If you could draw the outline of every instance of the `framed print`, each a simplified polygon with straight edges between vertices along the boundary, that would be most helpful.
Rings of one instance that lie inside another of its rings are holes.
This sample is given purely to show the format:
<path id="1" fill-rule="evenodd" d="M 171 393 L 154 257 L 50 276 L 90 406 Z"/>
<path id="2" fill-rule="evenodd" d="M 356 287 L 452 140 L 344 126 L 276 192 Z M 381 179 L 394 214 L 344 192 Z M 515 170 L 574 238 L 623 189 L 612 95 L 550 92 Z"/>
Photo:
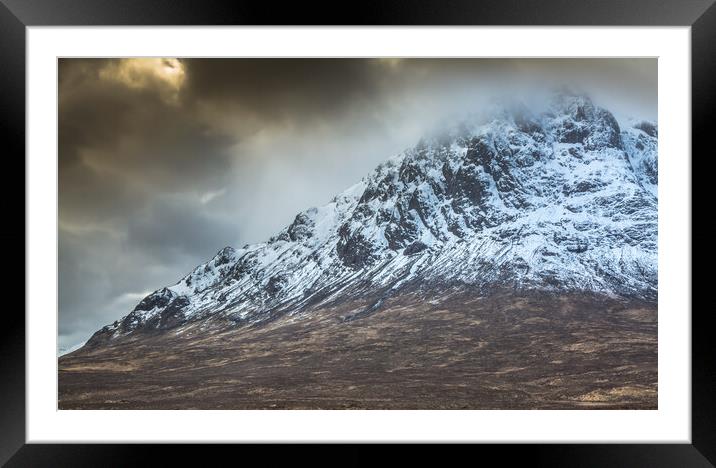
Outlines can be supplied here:
<path id="1" fill-rule="evenodd" d="M 704 148 L 711 109 L 715 9 L 710 2 L 610 2 L 562 8 L 560 2 L 464 3 L 362 9 L 350 18 L 315 16 L 312 10 L 272 12 L 254 4 L 198 6 L 164 4 L 3 1 L 4 124 L 11 154 L 25 155 L 25 317 L 9 316 L 3 341 L 3 460 L 14 466 L 54 463 L 89 465 L 106 456 L 122 465 L 151 454 L 164 457 L 170 443 L 460 442 L 481 444 L 462 449 L 499 453 L 495 443 L 523 444 L 516 453 L 548 465 L 708 466 L 716 459 L 713 420 L 713 361 L 703 312 L 691 307 L 691 154 Z M 354 463 L 365 459 L 361 445 L 343 449 Z"/>

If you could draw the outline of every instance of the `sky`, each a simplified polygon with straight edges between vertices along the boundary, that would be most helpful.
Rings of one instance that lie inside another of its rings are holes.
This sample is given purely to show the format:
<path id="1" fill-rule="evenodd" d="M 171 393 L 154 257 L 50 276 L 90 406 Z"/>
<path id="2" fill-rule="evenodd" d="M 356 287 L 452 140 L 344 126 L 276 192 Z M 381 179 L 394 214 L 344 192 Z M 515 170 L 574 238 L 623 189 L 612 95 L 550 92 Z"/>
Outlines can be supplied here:
<path id="1" fill-rule="evenodd" d="M 320 206 L 370 172 L 379 163 L 415 144 L 421 136 L 447 118 L 473 112 L 495 95 L 522 93 L 565 85 L 584 91 L 619 118 L 657 119 L 657 59 L 644 58 L 596 59 L 303 59 L 209 59 L 163 58 L 63 59 L 59 60 L 58 78 L 59 256 L 59 348 L 66 348 L 85 341 L 95 331 L 129 313 L 144 296 L 161 287 L 172 284 L 224 247 L 265 241 L 291 222 L 297 213 L 311 206 Z"/>

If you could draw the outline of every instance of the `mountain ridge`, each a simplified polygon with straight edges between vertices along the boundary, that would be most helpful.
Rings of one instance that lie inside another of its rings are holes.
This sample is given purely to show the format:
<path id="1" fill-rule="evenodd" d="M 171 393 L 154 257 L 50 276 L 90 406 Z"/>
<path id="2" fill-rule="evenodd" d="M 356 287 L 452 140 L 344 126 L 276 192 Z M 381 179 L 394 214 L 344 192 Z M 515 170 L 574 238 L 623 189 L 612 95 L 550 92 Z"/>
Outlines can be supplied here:
<path id="1" fill-rule="evenodd" d="M 502 104 L 422 139 L 417 145 L 379 165 L 374 171 L 321 207 L 310 208 L 298 214 L 292 223 L 267 241 L 237 249 L 228 246 L 173 285 L 161 288 L 144 298 L 128 315 L 96 332 L 84 346 L 95 347 L 107 341 L 136 332 L 176 329 L 190 323 L 220 319 L 228 326 L 263 323 L 283 314 L 298 315 L 315 305 L 369 296 L 366 309 L 357 311 L 353 318 L 380 310 L 383 300 L 398 291 L 415 291 L 430 299 L 451 288 L 466 287 L 486 293 L 495 288 L 536 289 L 547 291 L 579 291 L 651 301 L 657 301 L 658 124 L 640 119 L 622 128 L 610 112 L 593 104 L 587 95 L 563 92 L 555 95 L 544 110 L 534 111 L 519 103 Z"/>

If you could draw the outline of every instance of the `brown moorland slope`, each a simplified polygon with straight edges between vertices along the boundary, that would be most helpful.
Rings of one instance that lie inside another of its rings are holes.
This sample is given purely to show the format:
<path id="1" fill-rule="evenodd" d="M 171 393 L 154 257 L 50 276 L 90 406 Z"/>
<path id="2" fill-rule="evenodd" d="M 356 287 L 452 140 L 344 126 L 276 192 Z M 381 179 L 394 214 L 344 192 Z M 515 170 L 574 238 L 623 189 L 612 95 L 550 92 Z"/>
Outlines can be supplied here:
<path id="1" fill-rule="evenodd" d="M 657 309 L 655 303 L 584 294 L 529 292 L 503 292 L 480 298 L 458 289 L 441 296 L 440 301 L 425 300 L 413 293 L 391 298 L 372 314 L 346 319 L 370 302 L 355 301 L 335 307 L 307 310 L 299 316 L 284 316 L 258 326 L 231 328 L 214 319 L 159 333 L 137 333 L 93 349 L 83 348 L 59 359 L 59 409 L 590 409 L 657 409 Z"/>

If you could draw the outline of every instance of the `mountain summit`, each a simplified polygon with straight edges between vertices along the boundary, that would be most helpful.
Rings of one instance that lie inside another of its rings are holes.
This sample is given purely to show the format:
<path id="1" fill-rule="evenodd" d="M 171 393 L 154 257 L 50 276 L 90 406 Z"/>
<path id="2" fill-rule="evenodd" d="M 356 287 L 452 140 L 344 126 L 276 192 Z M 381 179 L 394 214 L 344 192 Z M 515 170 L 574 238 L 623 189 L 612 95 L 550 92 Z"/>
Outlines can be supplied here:
<path id="1" fill-rule="evenodd" d="M 416 146 L 376 167 L 374 171 L 325 205 L 300 212 L 290 225 L 266 242 L 235 249 L 228 246 L 173 285 L 159 289 L 143 299 L 128 315 L 94 333 L 85 347 L 94 348 L 124 336 L 196 325 L 216 329 L 265 324 L 284 316 L 299 321 L 312 311 L 346 301 L 362 305 L 335 318 L 344 322 L 378 313 L 389 298 L 410 294 L 437 305 L 455 291 L 470 291 L 474 298 L 504 291 L 581 292 L 609 297 L 655 302 L 657 297 L 657 124 L 649 121 L 632 121 L 621 127 L 613 115 L 581 94 L 561 92 L 537 111 L 518 103 L 501 103 L 422 139 Z"/>

